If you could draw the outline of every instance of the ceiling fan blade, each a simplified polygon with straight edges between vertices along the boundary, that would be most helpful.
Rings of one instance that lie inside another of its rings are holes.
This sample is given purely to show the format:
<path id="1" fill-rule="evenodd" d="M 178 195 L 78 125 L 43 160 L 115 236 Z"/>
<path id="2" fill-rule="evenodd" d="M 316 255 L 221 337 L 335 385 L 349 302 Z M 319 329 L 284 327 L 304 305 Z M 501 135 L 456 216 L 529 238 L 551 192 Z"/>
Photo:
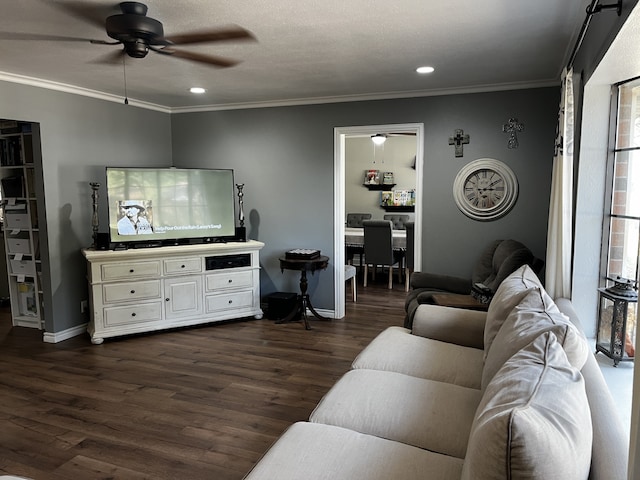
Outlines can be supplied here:
<path id="1" fill-rule="evenodd" d="M 15 40 L 46 41 L 63 41 L 86 42 L 98 43 L 103 41 L 101 41 L 86 38 L 72 37 L 68 36 L 50 35 L 36 34 L 26 33 L 10 32 L 0 31 L 0 39 L 5 40 Z"/>
<path id="2" fill-rule="evenodd" d="M 153 51 L 161 54 L 180 58 L 210 65 L 221 67 L 230 67 L 239 63 L 239 61 L 218 56 L 214 56 L 181 50 L 178 50 L 170 48 L 166 48 L 158 49 L 150 47 Z"/>
<path id="3" fill-rule="evenodd" d="M 199 43 L 225 41 L 230 40 L 256 40 L 255 36 L 247 30 L 238 26 L 230 26 L 230 27 L 207 30 L 203 30 L 165 36 L 165 40 L 175 45 L 182 45 Z"/>
<path id="4" fill-rule="evenodd" d="M 47 2 L 47 4 L 64 11 L 68 14 L 83 20 L 103 30 L 105 29 L 105 21 L 108 16 L 119 12 L 115 5 L 105 5 L 89 4 L 85 1 L 57 1 L 51 2 Z"/>

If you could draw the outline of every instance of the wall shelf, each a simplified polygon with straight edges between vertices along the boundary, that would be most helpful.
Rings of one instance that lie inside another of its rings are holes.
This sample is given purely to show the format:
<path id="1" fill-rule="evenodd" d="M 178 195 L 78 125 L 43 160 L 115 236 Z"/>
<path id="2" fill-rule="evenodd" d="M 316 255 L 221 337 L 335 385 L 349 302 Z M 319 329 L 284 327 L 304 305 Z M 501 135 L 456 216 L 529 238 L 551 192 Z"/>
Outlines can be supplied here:
<path id="1" fill-rule="evenodd" d="M 414 212 L 415 210 L 415 206 L 413 205 L 381 205 L 381 208 L 388 212 Z"/>
<path id="2" fill-rule="evenodd" d="M 371 191 L 390 191 L 394 188 L 396 184 L 364 184 L 364 186 L 368 188 Z"/>

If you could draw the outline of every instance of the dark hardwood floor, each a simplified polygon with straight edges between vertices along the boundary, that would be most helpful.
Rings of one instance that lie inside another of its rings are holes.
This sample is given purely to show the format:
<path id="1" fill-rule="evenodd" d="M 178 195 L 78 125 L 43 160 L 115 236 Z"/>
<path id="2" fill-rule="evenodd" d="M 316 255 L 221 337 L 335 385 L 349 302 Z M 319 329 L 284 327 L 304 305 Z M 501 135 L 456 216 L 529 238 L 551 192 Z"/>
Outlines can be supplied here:
<path id="1" fill-rule="evenodd" d="M 43 344 L 41 331 L 12 327 L 7 309 L 0 316 L 0 473 L 50 480 L 117 479 L 241 479 L 284 430 L 295 421 L 306 420 L 317 403 L 339 377 L 347 371 L 356 355 L 386 326 L 403 325 L 405 293 L 401 284 L 388 291 L 382 274 L 379 282 L 364 288 L 360 280 L 357 304 L 351 302 L 347 286 L 347 317 L 326 322 L 311 320 L 313 330 L 305 331 L 301 323 L 277 324 L 267 319 L 222 324 L 109 340 L 101 345 L 92 345 L 86 335 L 55 344 Z"/>

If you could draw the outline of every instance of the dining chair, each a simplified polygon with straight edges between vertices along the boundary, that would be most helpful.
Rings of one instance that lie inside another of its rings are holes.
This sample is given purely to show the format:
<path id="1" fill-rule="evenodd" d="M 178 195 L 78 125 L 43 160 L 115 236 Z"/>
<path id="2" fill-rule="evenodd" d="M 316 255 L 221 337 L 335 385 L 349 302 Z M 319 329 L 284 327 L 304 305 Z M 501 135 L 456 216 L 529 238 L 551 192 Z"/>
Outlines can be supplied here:
<path id="1" fill-rule="evenodd" d="M 345 267 L 345 281 L 351 280 L 352 299 L 355 304 L 356 301 L 356 283 L 357 271 L 355 266 L 347 264 Z"/>
<path id="2" fill-rule="evenodd" d="M 371 219 L 372 215 L 371 213 L 347 213 L 347 217 L 346 226 L 352 228 L 362 228 L 362 221 Z M 355 256 L 358 255 L 360 262 L 360 266 L 362 265 L 363 255 L 363 246 L 346 245 L 345 251 L 348 264 L 353 264 Z"/>
<path id="3" fill-rule="evenodd" d="M 410 284 L 410 276 L 414 269 L 414 222 L 405 222 L 406 238 L 406 246 L 404 262 L 405 272 L 405 291 L 408 292 Z"/>
<path id="4" fill-rule="evenodd" d="M 372 215 L 371 213 L 347 213 L 346 222 L 346 227 L 359 228 L 363 228 L 363 221 L 371 219 Z"/>
<path id="5" fill-rule="evenodd" d="M 402 257 L 401 252 L 393 249 L 392 231 L 393 223 L 389 220 L 367 220 L 363 222 L 364 234 L 364 286 L 367 287 L 368 269 L 369 265 L 373 265 L 373 277 L 375 280 L 375 273 L 377 266 L 388 266 L 389 270 L 388 284 L 388 288 L 392 289 L 393 266 L 398 266 L 398 276 L 400 283 L 402 272 L 399 263 Z"/>
<path id="6" fill-rule="evenodd" d="M 406 222 L 409 221 L 409 215 L 403 214 L 384 214 L 383 217 L 384 220 L 391 220 L 393 223 L 393 229 L 399 230 L 403 230 Z"/>

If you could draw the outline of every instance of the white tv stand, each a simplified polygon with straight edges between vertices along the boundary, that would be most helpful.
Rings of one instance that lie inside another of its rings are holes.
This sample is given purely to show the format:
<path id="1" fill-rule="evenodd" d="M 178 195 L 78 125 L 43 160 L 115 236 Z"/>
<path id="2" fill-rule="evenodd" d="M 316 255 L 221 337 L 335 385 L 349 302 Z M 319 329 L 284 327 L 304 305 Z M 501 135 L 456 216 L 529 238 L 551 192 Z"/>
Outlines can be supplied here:
<path id="1" fill-rule="evenodd" d="M 102 344 L 104 338 L 252 316 L 259 320 L 264 315 L 260 307 L 259 252 L 265 244 L 257 241 L 175 246 L 117 251 L 88 249 L 82 251 L 87 261 L 91 316 L 88 329 L 93 344 Z"/>

